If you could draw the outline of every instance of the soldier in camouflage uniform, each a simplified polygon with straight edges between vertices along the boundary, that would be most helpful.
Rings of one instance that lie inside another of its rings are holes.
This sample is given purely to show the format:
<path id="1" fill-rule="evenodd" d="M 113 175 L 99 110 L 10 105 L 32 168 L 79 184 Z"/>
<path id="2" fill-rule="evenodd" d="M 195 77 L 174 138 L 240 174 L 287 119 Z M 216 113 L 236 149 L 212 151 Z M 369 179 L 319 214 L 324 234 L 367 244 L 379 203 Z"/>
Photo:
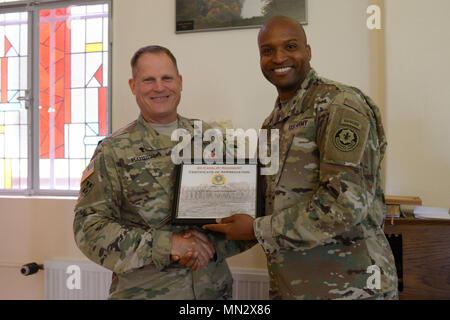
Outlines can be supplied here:
<path id="1" fill-rule="evenodd" d="M 371 99 L 357 89 L 319 77 L 309 64 L 311 53 L 302 25 L 286 17 L 274 17 L 262 27 L 258 39 L 261 57 L 261 68 L 265 77 L 276 86 L 279 94 L 274 110 L 264 122 L 263 129 L 278 129 L 280 137 L 279 145 L 280 165 L 277 174 L 264 177 L 265 216 L 254 219 L 240 214 L 221 220 L 222 224 L 206 226 L 206 229 L 224 232 L 228 239 L 257 239 L 267 255 L 269 273 L 271 281 L 270 295 L 272 299 L 397 299 L 397 277 L 393 255 L 383 231 L 385 204 L 380 165 L 387 146 L 379 110 Z M 380 271 L 380 282 L 376 283 L 372 267 Z"/>
<path id="2" fill-rule="evenodd" d="M 105 139 L 100 143 L 83 175 L 79 198 L 75 208 L 74 231 L 76 244 L 89 259 L 113 271 L 113 276 L 109 299 L 229 299 L 232 293 L 232 278 L 225 257 L 241 252 L 240 242 L 226 241 L 223 235 L 215 234 L 196 228 L 171 225 L 170 219 L 175 180 L 175 167 L 171 158 L 171 151 L 177 142 L 171 141 L 170 134 L 165 136 L 156 123 L 186 129 L 194 138 L 194 121 L 179 116 L 176 111 L 180 99 L 181 81 L 176 65 L 176 60 L 167 49 L 156 46 L 140 49 L 132 59 L 133 77 L 130 81 L 130 86 L 142 113 L 138 119 Z"/>

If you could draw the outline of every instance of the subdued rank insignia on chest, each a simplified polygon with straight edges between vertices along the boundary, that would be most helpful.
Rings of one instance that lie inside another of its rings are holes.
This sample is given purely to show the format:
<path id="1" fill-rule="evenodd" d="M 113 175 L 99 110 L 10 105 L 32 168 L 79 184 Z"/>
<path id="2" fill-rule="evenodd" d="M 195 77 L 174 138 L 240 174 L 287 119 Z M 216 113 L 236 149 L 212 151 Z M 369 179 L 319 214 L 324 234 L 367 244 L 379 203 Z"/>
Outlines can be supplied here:
<path id="1" fill-rule="evenodd" d="M 350 128 L 340 128 L 336 133 L 334 139 L 334 143 L 337 149 L 344 152 L 349 152 L 355 149 L 357 146 L 359 142 L 359 137 L 356 131 Z"/>
<path id="2" fill-rule="evenodd" d="M 81 183 L 83 183 L 94 171 L 95 170 L 94 161 L 91 161 L 88 166 L 87 166 L 83 172 L 81 180 Z"/>

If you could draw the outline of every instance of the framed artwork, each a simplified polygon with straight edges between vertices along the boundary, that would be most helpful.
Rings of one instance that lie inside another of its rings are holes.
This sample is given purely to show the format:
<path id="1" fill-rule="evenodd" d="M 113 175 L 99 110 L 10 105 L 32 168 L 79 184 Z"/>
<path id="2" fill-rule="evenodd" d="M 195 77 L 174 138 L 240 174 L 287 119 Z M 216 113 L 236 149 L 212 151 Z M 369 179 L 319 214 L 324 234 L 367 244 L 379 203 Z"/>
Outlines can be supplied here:
<path id="1" fill-rule="evenodd" d="M 307 0 L 176 0 L 176 33 L 222 30 L 246 28 L 257 28 L 264 24 L 271 16 L 282 15 L 290 17 L 298 21 L 303 24 L 307 24 Z"/>

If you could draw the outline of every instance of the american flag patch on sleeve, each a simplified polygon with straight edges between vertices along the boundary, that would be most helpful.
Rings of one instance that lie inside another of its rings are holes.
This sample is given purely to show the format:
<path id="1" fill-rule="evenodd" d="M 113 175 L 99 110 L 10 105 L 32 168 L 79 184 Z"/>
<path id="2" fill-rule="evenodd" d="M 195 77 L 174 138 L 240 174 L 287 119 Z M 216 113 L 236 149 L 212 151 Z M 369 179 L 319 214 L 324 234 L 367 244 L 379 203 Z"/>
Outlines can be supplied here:
<path id="1" fill-rule="evenodd" d="M 94 172 L 94 161 L 91 161 L 84 171 L 83 172 L 81 180 L 81 184 L 82 183 Z"/>

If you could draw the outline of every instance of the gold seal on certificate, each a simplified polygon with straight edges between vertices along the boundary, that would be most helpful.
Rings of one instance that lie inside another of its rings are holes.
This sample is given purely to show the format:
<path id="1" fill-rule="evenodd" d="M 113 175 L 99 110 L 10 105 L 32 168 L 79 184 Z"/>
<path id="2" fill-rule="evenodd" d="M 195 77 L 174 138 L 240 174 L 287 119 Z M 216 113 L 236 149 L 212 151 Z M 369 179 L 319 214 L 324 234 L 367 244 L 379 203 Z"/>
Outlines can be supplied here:
<path id="1" fill-rule="evenodd" d="M 257 164 L 182 164 L 178 165 L 177 179 L 172 214 L 172 223 L 177 224 L 202 224 L 215 223 L 215 219 L 227 217 L 237 213 L 243 213 L 248 214 L 253 217 L 259 216 L 260 209 L 259 188 L 258 178 L 259 176 L 259 168 Z"/>

